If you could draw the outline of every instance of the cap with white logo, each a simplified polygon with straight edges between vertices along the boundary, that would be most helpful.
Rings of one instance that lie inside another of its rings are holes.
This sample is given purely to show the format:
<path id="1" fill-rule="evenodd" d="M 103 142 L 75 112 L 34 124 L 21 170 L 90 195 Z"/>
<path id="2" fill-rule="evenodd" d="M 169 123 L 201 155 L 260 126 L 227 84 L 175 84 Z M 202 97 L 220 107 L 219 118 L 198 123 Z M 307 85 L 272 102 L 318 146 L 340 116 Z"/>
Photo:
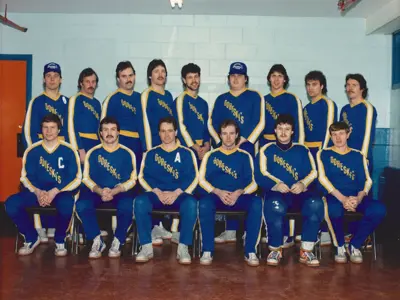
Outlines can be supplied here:
<path id="1" fill-rule="evenodd" d="M 244 63 L 240 62 L 235 62 L 230 65 L 229 75 L 236 74 L 247 75 L 247 67 Z"/>
<path id="2" fill-rule="evenodd" d="M 52 62 L 49 63 L 44 66 L 44 74 L 42 75 L 45 75 L 50 72 L 55 72 L 60 74 L 61 77 L 61 68 L 59 64 Z"/>

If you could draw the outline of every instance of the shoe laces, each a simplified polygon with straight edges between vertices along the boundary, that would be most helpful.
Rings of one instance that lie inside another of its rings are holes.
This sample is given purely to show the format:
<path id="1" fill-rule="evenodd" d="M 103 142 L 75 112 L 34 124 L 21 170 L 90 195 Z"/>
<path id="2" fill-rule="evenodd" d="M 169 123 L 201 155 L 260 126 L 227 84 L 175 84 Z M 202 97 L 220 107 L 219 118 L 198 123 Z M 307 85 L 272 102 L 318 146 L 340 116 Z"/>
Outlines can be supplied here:
<path id="1" fill-rule="evenodd" d="M 255 253 L 249 253 L 248 255 L 248 259 L 251 260 L 258 260 L 258 259 Z"/>
<path id="2" fill-rule="evenodd" d="M 340 246 L 342 247 L 338 247 L 337 250 L 337 255 L 340 256 L 344 256 L 345 254 L 345 250 L 344 246 Z"/>
<path id="3" fill-rule="evenodd" d="M 314 253 L 310 251 L 304 251 L 303 254 L 307 259 L 309 261 L 317 260 L 317 259 Z"/>
<path id="4" fill-rule="evenodd" d="M 351 254 L 356 256 L 360 256 L 362 255 L 360 250 L 352 246 L 351 247 Z"/>
<path id="5" fill-rule="evenodd" d="M 32 244 L 32 242 L 27 242 L 29 243 L 24 242 L 24 244 L 22 248 L 25 249 L 30 249 L 30 247 Z"/>
<path id="6" fill-rule="evenodd" d="M 275 251 L 275 249 L 273 252 L 272 250 L 268 256 L 268 259 L 278 260 L 280 259 L 280 255 L 281 255 L 279 251 Z"/>
<path id="7" fill-rule="evenodd" d="M 119 250 L 120 244 L 119 240 L 117 239 L 119 238 L 114 238 L 111 246 L 111 249 L 115 250 Z"/>
<path id="8" fill-rule="evenodd" d="M 98 251 L 102 250 L 101 249 L 101 246 L 103 242 L 99 236 L 95 238 L 93 244 L 92 249 Z"/>
<path id="9" fill-rule="evenodd" d="M 211 259 L 211 252 L 207 251 L 203 253 L 202 258 L 205 259 Z"/>

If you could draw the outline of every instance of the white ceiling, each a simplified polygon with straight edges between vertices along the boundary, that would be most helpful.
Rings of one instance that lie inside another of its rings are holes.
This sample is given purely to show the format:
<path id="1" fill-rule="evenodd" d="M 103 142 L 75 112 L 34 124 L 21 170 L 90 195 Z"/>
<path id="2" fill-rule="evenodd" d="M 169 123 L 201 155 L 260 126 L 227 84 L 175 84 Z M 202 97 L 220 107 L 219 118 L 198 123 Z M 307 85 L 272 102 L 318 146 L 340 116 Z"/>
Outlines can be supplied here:
<path id="1" fill-rule="evenodd" d="M 8 11 L 18 13 L 78 13 L 149 14 L 158 14 L 223 15 L 249 15 L 272 16 L 315 17 L 342 17 L 337 7 L 337 0 L 184 0 L 184 5 L 182 10 L 171 8 L 169 0 L 0 0 L 0 11 L 4 11 L 4 5 L 8 2 Z M 363 0 L 353 7 L 349 12 L 344 15 L 347 17 L 358 17 L 365 18 L 392 0 Z"/>

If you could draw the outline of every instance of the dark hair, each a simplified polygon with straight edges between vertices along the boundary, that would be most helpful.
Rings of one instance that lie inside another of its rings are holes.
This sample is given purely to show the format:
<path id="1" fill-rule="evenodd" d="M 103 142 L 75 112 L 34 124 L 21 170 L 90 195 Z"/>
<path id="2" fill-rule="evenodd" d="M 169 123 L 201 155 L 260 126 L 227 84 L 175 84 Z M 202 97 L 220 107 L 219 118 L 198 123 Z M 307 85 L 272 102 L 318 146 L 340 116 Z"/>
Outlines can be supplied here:
<path id="1" fill-rule="evenodd" d="M 363 90 L 362 95 L 363 98 L 365 99 L 368 95 L 368 91 L 367 82 L 363 76 L 362 74 L 357 73 L 355 74 L 347 74 L 346 77 L 346 82 L 345 86 L 346 88 L 347 81 L 350 79 L 356 80 L 359 84 L 360 85 L 360 89 Z"/>
<path id="2" fill-rule="evenodd" d="M 315 71 L 310 71 L 305 77 L 305 83 L 306 85 L 308 81 L 313 80 L 319 81 L 320 85 L 323 85 L 322 94 L 326 95 L 328 91 L 327 88 L 327 83 L 325 75 L 320 71 L 314 70 Z"/>
<path id="3" fill-rule="evenodd" d="M 340 131 L 341 130 L 345 130 L 347 134 L 348 133 L 350 132 L 350 128 L 348 124 L 346 122 L 340 121 L 341 122 L 336 122 L 332 123 L 329 127 L 329 133 L 332 134 L 332 132 Z"/>
<path id="4" fill-rule="evenodd" d="M 52 122 L 56 123 L 59 130 L 61 130 L 62 126 L 61 120 L 60 119 L 58 115 L 54 114 L 49 114 L 45 116 L 44 116 L 41 121 L 41 128 L 42 128 L 44 123 L 47 123 Z"/>
<path id="5" fill-rule="evenodd" d="M 249 85 L 249 76 L 247 75 L 242 74 L 244 75 L 246 80 L 246 84 L 245 84 L 247 88 Z M 230 74 L 227 75 L 228 83 L 229 85 L 229 80 L 231 75 L 235 75 L 233 74 L 228 75 Z"/>
<path id="6" fill-rule="evenodd" d="M 81 88 L 81 83 L 83 83 L 84 78 L 94 75 L 96 76 L 96 83 L 100 82 L 97 74 L 92 68 L 84 68 L 86 69 L 82 70 L 79 76 L 78 81 L 78 90 L 82 89 Z"/>
<path id="7" fill-rule="evenodd" d="M 120 125 L 119 123 L 115 118 L 106 116 L 106 117 L 101 120 L 99 128 L 99 133 L 100 133 L 102 129 L 102 125 L 107 124 L 115 124 L 117 126 L 117 130 L 119 133 L 120 129 Z"/>
<path id="8" fill-rule="evenodd" d="M 269 71 L 268 76 L 267 74 L 268 85 L 270 86 L 271 84 L 270 79 L 271 75 L 275 72 L 281 73 L 284 77 L 284 79 L 285 81 L 283 86 L 285 90 L 286 89 L 289 83 L 289 79 L 290 80 L 287 74 L 287 72 L 285 68 L 282 64 L 274 64 Z"/>
<path id="9" fill-rule="evenodd" d="M 130 68 L 133 70 L 133 74 L 136 75 L 135 69 L 130 61 L 122 61 L 120 62 L 119 62 L 116 68 L 116 78 L 119 78 L 119 73 L 124 70 Z"/>
<path id="10" fill-rule="evenodd" d="M 177 122 L 175 118 L 171 116 L 167 117 L 165 117 L 160 119 L 158 125 L 158 130 L 159 132 L 161 128 L 161 124 L 164 123 L 172 124 L 174 129 L 174 131 L 176 131 L 178 127 Z"/>
<path id="11" fill-rule="evenodd" d="M 222 129 L 223 129 L 229 126 L 233 126 L 235 127 L 235 131 L 238 136 L 237 137 L 235 140 L 235 144 L 237 145 L 239 143 L 240 139 L 240 129 L 236 121 L 232 119 L 225 119 L 221 124 L 219 128 L 219 133 L 220 137 L 222 133 Z"/>
<path id="12" fill-rule="evenodd" d="M 193 63 L 189 63 L 189 64 L 183 66 L 181 70 L 181 76 L 182 78 L 186 78 L 187 74 L 190 73 L 195 73 L 199 74 L 200 77 L 201 73 L 201 68 L 197 65 Z"/>
<path id="13" fill-rule="evenodd" d="M 295 131 L 295 122 L 293 116 L 290 114 L 280 114 L 277 118 L 275 122 L 274 129 L 276 129 L 278 125 L 283 124 L 287 124 L 291 125 L 292 129 L 292 131 Z"/>
<path id="14" fill-rule="evenodd" d="M 147 70 L 147 80 L 149 87 L 151 84 L 151 78 L 152 72 L 156 67 L 160 66 L 164 67 L 164 68 L 166 72 L 166 77 L 167 75 L 167 69 L 165 63 L 160 59 L 153 59 L 149 64 Z"/>

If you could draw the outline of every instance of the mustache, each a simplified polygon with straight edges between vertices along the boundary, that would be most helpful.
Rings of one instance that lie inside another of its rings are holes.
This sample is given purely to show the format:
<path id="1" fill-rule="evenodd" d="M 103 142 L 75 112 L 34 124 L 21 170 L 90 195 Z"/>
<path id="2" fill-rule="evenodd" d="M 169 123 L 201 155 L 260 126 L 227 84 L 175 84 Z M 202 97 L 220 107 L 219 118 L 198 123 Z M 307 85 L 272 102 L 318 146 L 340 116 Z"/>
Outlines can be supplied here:
<path id="1" fill-rule="evenodd" d="M 113 138 L 115 136 L 111 135 L 107 135 L 106 138 Z"/>

